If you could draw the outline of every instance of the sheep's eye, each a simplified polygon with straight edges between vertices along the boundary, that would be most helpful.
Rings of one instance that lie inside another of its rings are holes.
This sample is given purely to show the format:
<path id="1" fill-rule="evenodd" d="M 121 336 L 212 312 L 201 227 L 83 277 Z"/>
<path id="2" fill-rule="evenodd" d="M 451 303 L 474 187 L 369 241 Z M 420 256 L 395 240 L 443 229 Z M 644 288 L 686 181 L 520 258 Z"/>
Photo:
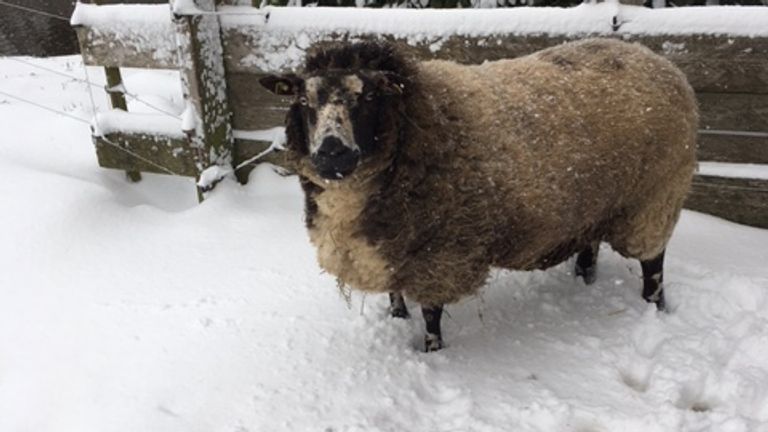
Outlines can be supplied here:
<path id="1" fill-rule="evenodd" d="M 299 97 L 298 101 L 300 105 L 305 106 L 308 104 L 308 100 L 306 96 L 303 96 Z"/>
<path id="2" fill-rule="evenodd" d="M 375 97 L 375 93 L 373 92 L 369 92 L 364 95 L 364 100 L 369 102 L 374 100 Z"/>

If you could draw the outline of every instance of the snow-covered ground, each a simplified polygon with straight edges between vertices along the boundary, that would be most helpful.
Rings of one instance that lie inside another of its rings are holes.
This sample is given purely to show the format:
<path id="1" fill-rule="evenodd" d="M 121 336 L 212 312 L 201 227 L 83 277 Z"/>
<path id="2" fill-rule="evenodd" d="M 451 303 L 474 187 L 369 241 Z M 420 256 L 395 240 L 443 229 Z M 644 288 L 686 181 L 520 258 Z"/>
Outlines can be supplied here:
<path id="1" fill-rule="evenodd" d="M 768 432 L 768 232 L 685 211 L 669 249 L 666 276 L 670 314 L 658 314 L 640 299 L 640 267 L 603 248 L 597 285 L 588 287 L 573 279 L 570 262 L 543 273 L 495 272 L 481 295 L 450 306 L 443 326 L 448 348 L 434 354 L 421 353 L 422 319 L 396 320 L 386 317 L 386 298 L 354 294 L 349 305 L 338 293 L 333 278 L 320 272 L 302 224 L 302 199 L 296 179 L 276 176 L 266 165 L 255 171 L 247 187 L 226 181 L 200 206 L 190 180 L 149 175 L 139 184 L 127 184 L 122 173 L 98 168 L 86 125 L 0 95 L 0 384 L 0 432 L 216 431 L 229 432 L 296 431 L 462 431 L 643 432 L 667 431 Z M 92 114 L 84 84 L 6 58 L 0 60 L 0 89 L 87 120 Z M 165 109 L 180 112 L 178 91 L 169 99 L 156 96 L 178 86 L 172 73 L 126 72 L 128 88 Z M 46 60 L 23 60 L 82 78 L 82 68 L 76 56 Z M 103 74 L 93 67 L 90 77 L 103 82 Z M 99 91 L 97 101 L 103 109 L 107 100 Z M 131 108 L 152 111 L 136 102 Z"/>

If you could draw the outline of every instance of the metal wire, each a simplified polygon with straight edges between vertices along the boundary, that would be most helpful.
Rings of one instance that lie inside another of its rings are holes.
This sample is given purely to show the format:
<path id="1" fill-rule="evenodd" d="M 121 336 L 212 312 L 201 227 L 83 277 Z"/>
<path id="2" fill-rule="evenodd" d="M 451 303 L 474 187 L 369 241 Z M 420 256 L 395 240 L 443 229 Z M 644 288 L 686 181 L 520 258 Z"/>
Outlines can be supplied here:
<path id="1" fill-rule="evenodd" d="M 84 79 L 13 57 L 7 57 L 8 59 L 77 81 L 87 83 L 92 112 L 96 113 L 96 106 L 93 94 L 92 87 L 99 87 L 110 93 L 110 88 L 90 82 L 87 67 L 83 61 L 83 67 L 85 75 Z M 76 116 L 0 90 L 2 95 L 73 120 L 93 126 L 90 121 Z M 109 140 L 105 135 L 99 137 L 103 142 L 120 150 L 166 173 L 177 176 L 182 176 L 170 169 L 129 150 L 122 146 Z M 697 133 L 704 135 L 742 136 L 747 137 L 768 138 L 768 132 L 741 131 L 701 129 Z M 0 5 L 32 13 L 51 18 L 70 22 L 70 18 L 0 0 Z M 268 18 L 269 14 L 261 11 L 245 13 L 212 11 L 195 11 L 195 13 L 175 14 L 179 16 L 209 15 L 260 16 Z M 750 187 L 727 185 L 718 185 L 693 181 L 693 185 L 748 191 L 768 192 L 768 188 Z M 177 119 L 180 117 L 145 101 L 130 92 L 124 91 L 122 93 L 142 104 L 159 112 Z M 268 148 L 255 156 L 237 165 L 233 170 L 236 171 L 254 162 L 277 149 L 273 142 Z M 94 115 L 94 122 L 98 128 L 97 117 Z"/>
<path id="2" fill-rule="evenodd" d="M 5 92 L 0 90 L 0 94 L 37 107 L 69 118 L 90 125 L 91 123 L 90 121 L 62 111 L 42 105 L 24 98 L 11 94 Z"/>
<path id="3" fill-rule="evenodd" d="M 235 171 L 239 170 L 245 167 L 254 163 L 265 156 L 277 150 L 280 146 L 276 144 L 275 140 L 268 148 L 254 156 L 242 162 L 235 167 L 234 170 Z"/>
<path id="4" fill-rule="evenodd" d="M 29 100 L 0 90 L 0 94 L 36 107 L 68 118 L 91 126 L 93 122 L 76 116 Z M 108 139 L 105 135 L 98 137 L 109 145 L 119 149 L 133 157 L 134 157 L 169 174 L 177 176 L 183 176 L 172 170 L 142 156 Z"/>
<path id="5" fill-rule="evenodd" d="M 91 110 L 94 117 L 94 122 L 98 121 L 97 120 L 96 105 L 92 89 L 90 83 L 90 79 L 88 73 L 87 67 L 84 61 L 82 63 L 84 72 L 85 80 L 89 85 L 87 88 L 91 104 Z"/>
<path id="6" fill-rule="evenodd" d="M 27 7 L 16 4 L 10 3 L 0 0 L 0 4 L 5 6 L 37 14 L 51 18 L 62 20 L 70 23 L 70 18 L 54 14 L 40 10 Z"/>
<path id="7" fill-rule="evenodd" d="M 118 149 L 148 164 L 155 167 L 168 174 L 181 177 L 186 177 L 166 167 L 159 164 L 136 153 L 131 151 L 120 145 L 108 139 L 105 135 L 98 136 L 98 138 L 109 145 Z M 190 182 L 194 183 L 194 181 L 190 179 Z"/>
<path id="8" fill-rule="evenodd" d="M 55 74 L 102 89 L 109 93 L 111 90 L 104 85 L 102 85 L 92 82 L 86 75 L 86 79 L 84 79 L 45 67 L 37 64 L 13 57 L 5 58 L 14 61 Z M 174 118 L 180 119 L 180 116 L 160 108 L 143 100 L 133 93 L 126 91 L 120 91 L 125 95 L 138 102 L 161 113 L 165 114 Z M 85 72 L 87 76 L 87 66 Z"/>
<path id="9" fill-rule="evenodd" d="M 8 57 L 12 60 L 21 63 L 87 84 L 88 93 L 94 117 L 93 122 L 76 116 L 0 90 L 2 95 L 73 120 L 93 126 L 95 124 L 98 129 L 98 117 L 95 115 L 97 111 L 92 87 L 99 87 L 110 93 L 111 89 L 94 83 L 90 80 L 86 64 L 82 62 L 85 75 L 84 79 L 16 58 Z M 185 177 L 171 169 L 144 157 L 114 142 L 103 135 L 99 137 L 101 141 L 125 153 L 170 175 Z M 11 3 L 0 0 L 1 5 L 39 15 L 70 22 L 70 18 L 61 16 L 40 10 Z M 144 101 L 134 94 L 124 91 L 123 93 L 138 102 L 169 116 L 179 119 L 180 117 Z M 199 15 L 246 15 L 263 16 L 263 13 L 232 13 L 208 12 L 200 11 Z M 267 152 L 272 151 L 271 147 Z M 252 157 L 251 161 L 256 160 Z"/>
<path id="10" fill-rule="evenodd" d="M 121 150 L 134 157 L 171 175 L 179 176 L 181 175 L 168 168 L 135 153 L 111 141 L 103 134 L 102 134 L 100 138 L 109 145 Z M 94 123 L 98 129 L 99 128 L 97 110 L 93 93 L 92 86 L 87 87 L 89 93 L 92 111 L 94 114 Z M 90 83 L 87 66 L 83 61 L 83 67 L 86 81 Z"/>

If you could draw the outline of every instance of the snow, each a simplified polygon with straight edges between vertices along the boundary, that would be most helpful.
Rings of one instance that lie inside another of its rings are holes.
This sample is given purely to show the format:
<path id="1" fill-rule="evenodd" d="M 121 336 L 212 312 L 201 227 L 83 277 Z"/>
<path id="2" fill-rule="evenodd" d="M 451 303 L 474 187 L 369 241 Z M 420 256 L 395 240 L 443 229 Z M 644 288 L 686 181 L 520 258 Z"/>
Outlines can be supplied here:
<path id="1" fill-rule="evenodd" d="M 270 142 L 275 149 L 283 149 L 286 140 L 285 131 L 285 127 L 281 126 L 263 130 L 255 130 L 251 131 L 239 130 L 234 130 L 234 138 L 244 140 L 261 141 Z"/>
<path id="2" fill-rule="evenodd" d="M 203 191 L 207 191 L 211 189 L 220 181 L 232 172 L 231 167 L 226 167 L 218 165 L 212 165 L 202 171 L 197 182 L 197 186 L 201 188 Z"/>
<path id="3" fill-rule="evenodd" d="M 524 7 L 500 9 L 412 9 L 386 8 L 382 9 L 321 7 L 305 8 L 267 7 L 259 9 L 246 6 L 223 6 L 218 9 L 224 28 L 255 26 L 275 31 L 318 32 L 348 31 L 354 34 L 383 33 L 428 38 L 453 35 L 482 36 L 505 34 L 549 34 L 553 35 L 606 34 L 613 33 L 612 20 L 615 15 L 621 25 L 621 33 L 638 34 L 724 34 L 755 37 L 768 35 L 768 11 L 763 7 L 697 7 L 654 9 L 619 4 L 612 1 L 600 3 L 587 3 L 571 8 Z M 78 3 L 71 20 L 72 25 L 82 25 L 95 28 L 110 28 L 116 25 L 135 26 L 171 27 L 171 11 L 168 5 L 118 5 L 100 6 Z M 177 0 L 174 5 L 181 13 L 192 14 L 196 9 L 193 2 Z"/>
<path id="4" fill-rule="evenodd" d="M 0 183 L 0 263 L 0 431 L 71 432 L 417 431 L 660 432 L 768 432 L 768 232 L 685 210 L 670 245 L 665 279 L 671 313 L 659 314 L 640 299 L 639 266 L 603 247 L 597 284 L 587 287 L 573 278 L 570 262 L 545 272 L 494 272 L 482 294 L 448 307 L 444 322 L 445 350 L 428 354 L 418 351 L 424 331 L 415 304 L 409 305 L 415 317 L 407 322 L 386 317 L 386 297 L 353 295 L 349 308 L 330 277 L 319 270 L 302 221 L 303 198 L 296 178 L 278 176 L 266 165 L 256 169 L 245 187 L 226 179 L 198 206 L 194 183 L 188 179 L 146 174 L 140 184 L 127 183 L 122 172 L 98 168 L 88 126 L 0 96 L 0 166 L 5 180 Z M 83 84 L 0 57 L 0 89 L 85 119 L 93 115 Z M 167 77 L 164 72 L 123 71 L 129 90 L 183 110 L 178 94 L 153 93 Z M 82 78 L 82 68 L 76 56 L 30 61 Z M 107 109 L 107 97 L 101 92 L 96 96 L 100 109 Z M 134 101 L 131 109 L 153 111 Z M 93 67 L 90 77 L 103 79 Z"/>
<path id="5" fill-rule="evenodd" d="M 247 14 L 252 8 L 240 6 L 221 7 L 222 25 L 226 28 L 246 26 L 263 27 L 269 31 L 316 32 L 346 31 L 353 34 L 382 33 L 423 38 L 446 37 L 451 35 L 484 36 L 507 34 L 541 34 L 558 35 L 611 34 L 613 16 L 621 23 L 620 34 L 728 34 L 736 36 L 768 36 L 768 10 L 762 7 L 696 7 L 656 9 L 624 5 L 610 2 L 583 4 L 570 8 L 524 7 L 499 9 L 378 9 L 340 8 L 296 8 L 268 7 L 263 9 L 268 15 L 267 21 Z"/>
<path id="6" fill-rule="evenodd" d="M 169 5 L 128 5 L 122 4 L 102 6 L 77 2 L 70 20 L 71 26 L 84 26 L 92 28 L 94 32 L 92 36 L 96 40 L 106 35 L 119 34 L 121 40 L 126 47 L 143 52 L 152 52 L 155 59 L 164 61 L 169 64 L 174 64 L 177 49 L 176 40 L 176 33 L 172 23 Z"/>
<path id="7" fill-rule="evenodd" d="M 202 14 L 206 12 L 202 10 L 196 5 L 194 0 L 173 0 L 171 3 L 171 10 L 174 15 L 193 15 Z"/>
<path id="8" fill-rule="evenodd" d="M 94 131 L 95 135 L 99 136 L 115 132 L 128 133 L 143 133 L 153 135 L 183 138 L 184 134 L 182 130 L 182 122 L 179 118 L 175 118 L 163 113 L 136 113 L 128 112 L 118 109 L 112 109 L 96 113 L 93 123 Z"/>
<path id="9" fill-rule="evenodd" d="M 760 164 L 742 164 L 734 163 L 712 162 L 700 162 L 698 170 L 699 174 L 710 176 L 726 177 L 733 178 L 744 178 L 764 180 L 768 180 L 768 165 Z"/>
<path id="10" fill-rule="evenodd" d="M 261 9 L 245 6 L 221 6 L 217 12 L 223 30 L 238 30 L 256 52 L 242 60 L 244 67 L 256 66 L 264 71 L 292 69 L 299 65 L 307 48 L 315 41 L 326 39 L 335 34 L 346 33 L 351 40 L 367 35 L 393 35 L 414 45 L 425 44 L 434 52 L 438 52 L 450 36 L 490 37 L 508 35 L 546 35 L 555 36 L 620 35 L 627 37 L 635 35 L 723 35 L 753 37 L 768 36 L 768 9 L 764 7 L 696 7 L 653 9 L 618 4 L 615 0 L 601 3 L 585 3 L 573 8 L 551 8 L 523 7 L 499 9 L 478 9 L 324 8 L 266 7 Z M 169 5 L 118 5 L 100 6 L 78 3 L 71 20 L 72 24 L 91 27 L 97 36 L 117 33 L 122 43 L 153 54 L 158 60 L 173 64 L 176 47 Z M 194 13 L 194 4 L 189 0 L 178 0 L 173 6 L 188 14 Z M 619 28 L 614 31 L 614 19 Z"/>
<path id="11" fill-rule="evenodd" d="M 171 27 L 171 10 L 168 4 L 158 5 L 151 5 L 121 4 L 104 6 L 78 2 L 69 22 L 73 26 L 84 26 L 97 28 L 119 25 L 166 27 Z"/>
<path id="12" fill-rule="evenodd" d="M 200 124 L 201 120 L 195 108 L 194 104 L 187 100 L 185 109 L 181 117 L 181 129 L 186 132 L 195 132 Z"/>
<path id="13" fill-rule="evenodd" d="M 630 34 L 664 35 L 679 34 L 720 34 L 736 36 L 756 37 L 768 35 L 768 10 L 761 6 L 752 7 L 726 6 L 713 7 L 709 6 L 674 8 L 650 9 L 641 7 L 621 6 L 618 16 L 618 21 L 622 24 L 621 31 Z"/>

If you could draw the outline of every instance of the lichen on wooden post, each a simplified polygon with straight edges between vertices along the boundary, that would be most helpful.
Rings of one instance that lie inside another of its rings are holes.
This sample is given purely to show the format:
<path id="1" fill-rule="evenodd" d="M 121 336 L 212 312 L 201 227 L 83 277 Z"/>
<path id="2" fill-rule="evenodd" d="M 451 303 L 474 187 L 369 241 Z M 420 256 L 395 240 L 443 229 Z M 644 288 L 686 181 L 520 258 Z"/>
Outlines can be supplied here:
<path id="1" fill-rule="evenodd" d="M 198 178 L 203 171 L 214 165 L 230 168 L 232 162 L 233 134 L 231 124 L 231 113 L 227 101 L 226 82 L 223 52 L 218 17 L 213 13 L 216 9 L 214 0 L 170 0 L 177 37 L 181 78 L 186 107 L 182 122 L 191 146 L 195 151 L 195 161 L 198 172 Z M 198 194 L 201 200 L 203 191 L 199 189 Z"/>

